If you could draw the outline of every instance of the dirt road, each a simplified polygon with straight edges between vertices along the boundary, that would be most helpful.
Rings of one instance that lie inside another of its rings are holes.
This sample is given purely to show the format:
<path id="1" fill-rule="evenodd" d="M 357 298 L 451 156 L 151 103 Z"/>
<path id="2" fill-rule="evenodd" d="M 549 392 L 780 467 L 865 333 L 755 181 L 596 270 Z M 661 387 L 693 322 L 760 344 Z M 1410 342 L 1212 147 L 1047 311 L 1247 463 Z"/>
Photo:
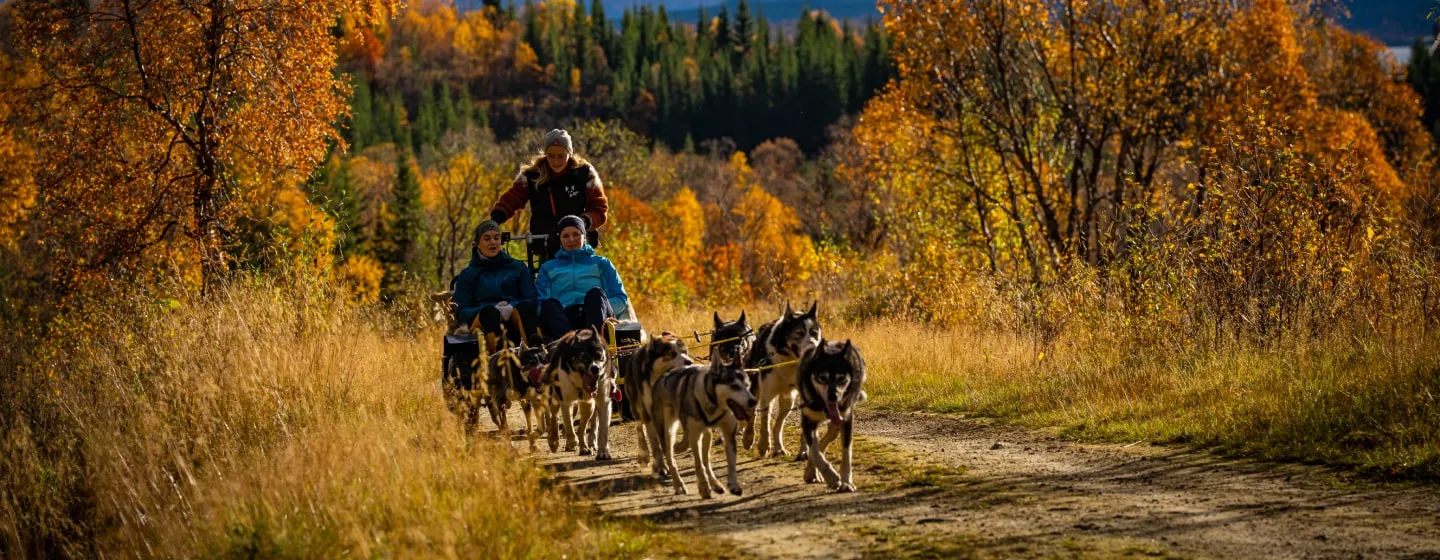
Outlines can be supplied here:
<path id="1" fill-rule="evenodd" d="M 1207 453 L 1147 445 L 1091 445 L 1066 442 L 1045 433 L 950 416 L 862 411 L 857 416 L 856 494 L 829 494 L 822 484 L 803 484 L 801 463 L 757 459 L 742 451 L 739 468 L 743 496 L 721 495 L 704 502 L 695 492 L 692 461 L 687 454 L 676 457 L 692 493 L 680 497 L 637 464 L 633 423 L 612 427 L 611 445 L 616 460 L 602 463 L 570 453 L 541 453 L 538 458 L 568 483 L 594 497 L 597 507 L 613 516 L 643 516 L 669 528 L 686 528 L 718 537 L 746 556 L 785 558 L 919 557 L 924 558 L 1005 557 L 1399 558 L 1440 560 L 1440 489 L 1429 487 L 1386 487 L 1359 482 L 1320 468 L 1221 459 Z M 717 446 L 713 465 L 723 481 L 724 455 Z M 792 423 L 785 433 L 792 442 L 797 431 Z"/>

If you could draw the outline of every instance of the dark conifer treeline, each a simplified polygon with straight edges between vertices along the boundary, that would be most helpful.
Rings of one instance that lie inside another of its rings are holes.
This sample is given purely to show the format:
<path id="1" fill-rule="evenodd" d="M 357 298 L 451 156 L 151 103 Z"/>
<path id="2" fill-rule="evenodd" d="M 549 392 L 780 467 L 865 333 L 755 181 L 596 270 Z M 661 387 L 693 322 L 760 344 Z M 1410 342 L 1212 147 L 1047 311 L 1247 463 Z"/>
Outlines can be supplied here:
<path id="1" fill-rule="evenodd" d="M 678 151 L 714 139 L 729 138 L 738 149 L 747 150 L 770 138 L 794 138 L 805 151 L 815 153 L 825 145 L 825 128 L 847 114 L 854 114 L 891 76 L 890 39 L 878 21 L 856 28 L 813 10 L 782 29 L 740 2 L 734 15 L 724 8 L 692 22 L 672 20 L 663 6 L 627 9 L 614 26 L 599 0 L 589 6 L 569 0 L 528 1 L 502 9 L 489 1 L 477 12 L 455 15 L 452 7 L 419 2 L 411 9 L 434 12 L 452 10 L 434 19 L 442 29 L 402 30 L 410 22 L 402 16 L 378 40 L 380 50 L 369 63 L 352 56 L 341 65 L 355 75 L 354 116 L 346 138 L 359 147 L 394 141 L 417 149 L 438 139 L 443 132 L 476 121 L 492 127 L 502 138 L 522 127 L 548 127 L 575 118 L 620 118 L 635 130 Z M 514 45 L 496 40 L 512 72 L 474 72 L 451 61 L 437 62 L 445 54 L 419 43 L 429 35 L 447 37 L 443 22 L 466 24 L 482 16 L 491 34 L 515 33 Z"/>

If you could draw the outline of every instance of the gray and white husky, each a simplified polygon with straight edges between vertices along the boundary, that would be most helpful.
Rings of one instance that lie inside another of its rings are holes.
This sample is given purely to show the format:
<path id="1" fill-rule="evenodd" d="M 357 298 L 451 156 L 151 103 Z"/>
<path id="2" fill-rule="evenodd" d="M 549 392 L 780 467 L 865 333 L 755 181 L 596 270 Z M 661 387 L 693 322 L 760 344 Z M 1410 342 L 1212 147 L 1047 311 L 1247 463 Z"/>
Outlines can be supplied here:
<path id="1" fill-rule="evenodd" d="M 660 435 L 659 447 L 677 495 L 689 494 L 675 462 L 674 441 L 676 429 L 683 427 L 687 443 L 696 465 L 695 474 L 702 498 L 709 499 L 713 493 L 729 492 L 738 496 L 742 491 L 736 475 L 737 453 L 735 433 L 739 422 L 749 418 L 749 411 L 756 401 L 750 389 L 748 376 L 738 367 L 711 364 L 689 366 L 666 373 L 653 384 L 652 432 Z M 715 476 L 710 464 L 711 428 L 717 428 L 724 441 L 727 462 L 727 486 L 723 486 Z"/>
<path id="2" fill-rule="evenodd" d="M 821 339 L 821 327 L 817 318 L 817 304 L 813 304 L 807 312 L 794 312 L 788 302 L 780 318 L 763 325 L 758 329 L 756 342 L 747 355 L 744 364 L 746 368 L 758 368 L 797 360 L 816 347 Z M 779 457 L 789 454 L 782 444 L 782 429 L 794 402 L 798 363 L 760 371 L 755 382 L 758 398 L 758 406 L 751 424 L 759 424 L 759 438 L 757 450 L 760 457 Z M 748 426 L 743 438 L 747 449 L 754 440 L 753 428 Z M 807 448 L 803 440 L 796 460 L 804 460 Z M 774 420 L 769 419 L 772 402 L 777 410 Z"/>
<path id="3" fill-rule="evenodd" d="M 582 432 L 579 455 L 590 455 L 593 449 L 597 460 L 610 460 L 608 441 L 611 410 L 609 404 L 613 379 L 609 368 L 607 347 L 598 329 L 587 327 L 569 333 L 557 340 L 544 374 L 543 383 L 547 386 L 551 411 L 548 428 L 550 449 L 553 453 L 558 447 L 557 423 L 564 431 L 567 451 L 575 451 L 575 429 L 572 414 L 573 407 L 578 404 Z"/>
<path id="4" fill-rule="evenodd" d="M 651 335 L 649 341 L 638 349 L 629 359 L 624 377 L 624 391 L 630 400 L 631 412 L 634 418 L 639 442 L 639 454 L 638 461 L 641 465 L 651 463 L 652 471 L 662 477 L 666 476 L 661 446 L 661 436 L 653 427 L 654 394 L 653 385 L 666 373 L 693 364 L 684 341 L 668 331 Z"/>
<path id="5" fill-rule="evenodd" d="M 800 401 L 800 421 L 802 442 L 809 450 L 804 479 L 807 483 L 816 482 L 817 469 L 831 489 L 840 492 L 853 492 L 855 488 L 852 477 L 852 442 L 855 406 L 866 398 L 863 389 L 865 374 L 865 363 L 858 350 L 848 341 L 822 341 L 817 350 L 807 354 L 800 362 L 797 379 Z M 838 476 L 823 452 L 838 434 L 841 438 L 841 467 Z M 827 425 L 826 433 L 816 442 L 817 428 L 822 422 Z"/>

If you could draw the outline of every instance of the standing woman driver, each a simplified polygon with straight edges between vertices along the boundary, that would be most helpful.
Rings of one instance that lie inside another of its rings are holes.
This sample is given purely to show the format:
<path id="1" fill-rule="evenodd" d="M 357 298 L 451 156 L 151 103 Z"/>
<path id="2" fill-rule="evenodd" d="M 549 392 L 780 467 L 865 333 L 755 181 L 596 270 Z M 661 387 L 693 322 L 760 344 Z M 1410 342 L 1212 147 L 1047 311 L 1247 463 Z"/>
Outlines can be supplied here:
<path id="1" fill-rule="evenodd" d="M 560 247 L 555 238 L 557 221 L 562 217 L 573 215 L 580 218 L 586 231 L 592 232 L 606 223 L 608 215 L 608 204 L 599 175 L 591 164 L 574 153 L 571 136 L 565 130 L 555 129 L 544 135 L 543 148 L 544 154 L 534 160 L 518 174 L 511 186 L 493 205 L 490 218 L 498 224 L 502 224 L 528 205 L 531 209 L 530 230 L 531 234 L 551 234 L 541 260 L 551 258 Z M 591 237 L 592 245 L 598 245 L 598 237 Z"/>
<path id="2" fill-rule="evenodd" d="M 585 240 L 586 229 L 580 217 L 570 215 L 558 221 L 562 248 L 553 259 L 542 264 L 536 282 L 542 327 L 546 336 L 553 340 L 573 330 L 593 326 L 600 328 L 605 320 L 625 312 L 630 303 L 622 283 L 612 263 L 604 257 L 596 255 L 594 250 Z"/>

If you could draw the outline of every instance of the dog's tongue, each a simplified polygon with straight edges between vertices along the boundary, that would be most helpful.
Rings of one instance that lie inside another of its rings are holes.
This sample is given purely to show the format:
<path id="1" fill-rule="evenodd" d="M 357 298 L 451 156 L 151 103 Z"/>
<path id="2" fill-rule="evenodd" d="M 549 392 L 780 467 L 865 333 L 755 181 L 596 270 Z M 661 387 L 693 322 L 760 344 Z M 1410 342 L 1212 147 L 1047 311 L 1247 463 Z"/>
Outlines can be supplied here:
<path id="1" fill-rule="evenodd" d="M 832 424 L 839 424 L 843 423 L 843 419 L 841 416 L 838 403 L 834 402 L 827 402 L 826 405 L 827 414 Z"/>
<path id="2" fill-rule="evenodd" d="M 528 370 L 528 377 L 531 385 L 538 386 L 541 384 L 541 377 L 542 371 L 540 367 L 535 367 Z"/>
<path id="3" fill-rule="evenodd" d="M 733 401 L 727 401 L 727 404 L 738 421 L 743 421 L 748 420 L 749 416 L 746 408 Z"/>

